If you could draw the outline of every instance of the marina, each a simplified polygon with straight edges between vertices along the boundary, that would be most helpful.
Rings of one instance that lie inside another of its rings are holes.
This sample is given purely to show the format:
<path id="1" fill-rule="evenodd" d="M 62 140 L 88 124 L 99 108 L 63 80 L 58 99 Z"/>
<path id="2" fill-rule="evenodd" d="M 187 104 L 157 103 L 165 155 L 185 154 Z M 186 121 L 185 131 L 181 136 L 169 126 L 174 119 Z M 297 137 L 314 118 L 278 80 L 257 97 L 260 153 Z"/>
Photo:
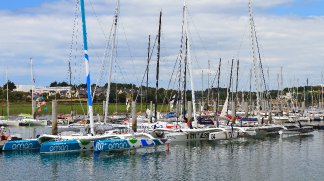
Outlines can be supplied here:
<path id="1" fill-rule="evenodd" d="M 19 17 L 21 28 L 14 28 L 18 31 L 33 24 L 32 32 L 17 33 L 20 43 L 13 37 L 0 45 L 16 46 L 9 50 L 3 46 L 5 63 L 0 59 L 0 73 L 5 73 L 3 86 L 0 81 L 0 180 L 227 180 L 323 180 L 324 156 L 324 74 L 320 67 L 307 61 L 321 59 L 321 49 L 308 50 L 323 33 L 314 28 L 310 31 L 302 30 L 309 22 L 318 25 L 323 21 L 322 15 L 297 13 L 293 16 L 280 13 L 279 7 L 296 7 L 299 2 L 292 0 L 265 3 L 259 0 L 248 0 L 232 2 L 183 0 L 177 1 L 166 0 L 162 3 L 144 0 L 140 3 L 136 0 L 131 2 L 98 0 L 42 1 L 31 0 L 35 7 L 28 3 L 19 7 L 13 2 L 11 9 L 6 2 L 0 11 L 9 22 L 8 16 Z M 279 44 L 297 37 L 302 40 L 283 46 Z M 19 50 L 20 44 L 27 43 L 30 51 Z M 297 27 L 287 27 L 287 20 L 297 23 Z M 37 42 L 38 36 L 43 39 L 45 33 L 47 44 Z M 269 19 L 282 25 L 267 26 L 272 23 Z M 317 33 L 317 37 L 304 38 L 299 31 L 306 37 Z M 45 46 L 35 50 L 36 43 Z M 307 2 L 314 6 L 320 2 Z M 7 25 L 4 29 L 14 31 Z M 53 43 L 53 48 L 44 48 Z M 25 61 L 18 64 L 18 58 Z"/>

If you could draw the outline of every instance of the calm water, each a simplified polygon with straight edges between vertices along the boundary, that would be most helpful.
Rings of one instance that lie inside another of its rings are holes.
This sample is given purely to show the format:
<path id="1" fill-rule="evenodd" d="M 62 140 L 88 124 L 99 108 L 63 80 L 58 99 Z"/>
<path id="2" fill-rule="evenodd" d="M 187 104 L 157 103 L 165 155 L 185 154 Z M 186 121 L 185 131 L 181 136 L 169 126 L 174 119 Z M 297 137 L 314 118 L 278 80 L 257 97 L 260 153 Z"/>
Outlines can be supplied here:
<path id="1" fill-rule="evenodd" d="M 302 180 L 324 180 L 324 132 L 314 132 L 313 136 L 295 137 L 283 139 L 277 137 L 262 139 L 244 139 L 232 141 L 207 142 L 194 142 L 172 145 L 168 153 L 164 146 L 148 149 L 139 150 L 135 153 L 105 153 L 95 154 L 91 152 L 50 155 L 41 155 L 36 152 L 6 152 L 0 153 L 0 180 L 116 180 L 232 180 L 291 180 L 295 181 Z M 26 136 L 30 130 L 30 128 L 24 128 Z"/>

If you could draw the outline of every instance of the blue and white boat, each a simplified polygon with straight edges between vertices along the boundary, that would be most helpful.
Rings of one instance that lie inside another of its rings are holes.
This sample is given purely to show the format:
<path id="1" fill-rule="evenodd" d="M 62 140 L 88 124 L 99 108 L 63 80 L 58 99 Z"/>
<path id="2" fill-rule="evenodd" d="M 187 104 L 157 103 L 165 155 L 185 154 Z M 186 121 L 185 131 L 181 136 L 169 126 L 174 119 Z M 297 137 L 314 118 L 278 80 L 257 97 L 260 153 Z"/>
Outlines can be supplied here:
<path id="1" fill-rule="evenodd" d="M 7 151 L 30 150 L 36 150 L 40 149 L 40 144 L 37 139 L 28 139 L 26 140 L 9 140 L 5 142 L 2 148 L 3 151 Z"/>
<path id="2" fill-rule="evenodd" d="M 98 152 L 105 151 L 120 151 L 132 149 L 143 148 L 158 146 L 170 143 L 171 139 L 160 139 L 154 138 L 150 135 L 145 133 L 137 133 L 133 134 L 113 135 L 91 136 L 84 136 L 83 138 L 67 140 L 58 140 L 48 141 L 41 144 L 40 153 L 62 153 L 69 152 L 90 151 L 94 151 Z"/>
<path id="3" fill-rule="evenodd" d="M 10 134 L 10 130 L 3 126 L 1 126 L 0 129 L 0 150 L 5 151 L 27 150 L 36 150 L 40 148 L 40 144 L 37 139 L 28 139 L 24 140 L 16 135 L 16 136 Z"/>

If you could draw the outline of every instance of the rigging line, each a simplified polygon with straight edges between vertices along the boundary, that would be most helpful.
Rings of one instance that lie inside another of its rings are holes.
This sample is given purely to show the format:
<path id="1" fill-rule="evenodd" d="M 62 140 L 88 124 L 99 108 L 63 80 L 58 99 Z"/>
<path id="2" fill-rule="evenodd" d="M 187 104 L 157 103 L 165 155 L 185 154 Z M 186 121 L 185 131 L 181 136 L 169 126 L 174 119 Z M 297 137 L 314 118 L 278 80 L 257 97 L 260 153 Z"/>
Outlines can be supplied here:
<path id="1" fill-rule="evenodd" d="M 167 90 L 169 90 L 171 83 L 175 70 L 178 63 L 178 59 L 179 55 L 178 55 L 175 63 L 173 69 L 170 80 L 169 80 L 167 88 L 164 93 L 164 96 L 161 108 L 160 109 L 160 113 L 162 109 L 165 102 L 166 102 L 167 92 L 168 94 Z M 171 99 L 173 91 L 172 89 L 171 93 L 170 98 Z M 175 82 L 174 85 L 172 86 L 175 86 Z M 176 80 L 176 77 L 175 78 Z"/>
<path id="2" fill-rule="evenodd" d="M 182 21 L 181 38 L 180 43 L 181 41 L 180 45 L 180 49 L 176 59 L 176 62 L 175 62 L 173 70 L 166 90 L 169 90 L 173 75 L 174 75 L 175 69 L 178 62 L 178 61 L 182 59 L 183 48 L 184 30 L 184 19 L 183 17 Z M 165 100 L 167 96 L 167 91 L 165 91 L 165 92 L 162 105 L 160 109 L 160 113 L 162 109 L 165 102 Z M 170 99 L 172 98 L 173 89 L 171 92 Z M 179 74 L 179 83 L 180 85 L 180 81 L 181 77 Z M 174 88 L 175 84 L 175 82 L 173 86 Z M 180 67 L 181 69 L 181 64 Z M 176 76 L 175 79 L 177 78 Z"/>
<path id="3" fill-rule="evenodd" d="M 198 67 L 198 69 L 202 69 L 202 68 L 199 63 L 197 59 L 197 57 L 194 51 L 193 50 L 193 54 L 192 52 L 193 56 L 191 56 L 194 60 L 196 63 Z M 192 38 L 190 43 L 189 41 L 188 43 L 189 43 L 188 47 L 191 47 L 191 49 L 195 48 L 192 46 L 192 42 L 191 44 L 192 40 Z M 189 28 L 187 28 L 188 30 L 187 35 L 188 33 L 190 37 L 193 37 L 192 36 L 191 32 Z"/>
<path id="4" fill-rule="evenodd" d="M 240 41 L 240 43 L 237 51 L 236 58 L 239 58 L 242 48 L 244 40 L 243 40 L 247 33 L 248 33 L 249 29 L 248 27 L 247 30 L 246 28 Z"/>
<path id="5" fill-rule="evenodd" d="M 218 71 L 217 69 L 216 72 L 214 73 L 216 73 L 212 82 L 211 87 L 213 87 L 217 77 Z"/>
<path id="6" fill-rule="evenodd" d="M 124 76 L 127 75 L 126 72 L 122 71 L 125 69 L 122 69 L 120 64 L 117 62 L 119 62 L 117 56 L 118 58 L 118 53 L 116 48 L 115 56 L 116 54 L 115 58 L 116 57 L 114 61 L 115 65 L 115 67 L 117 67 L 120 72 L 121 72 L 123 81 L 126 83 L 127 82 L 131 82 L 128 80 L 129 79 Z M 116 40 L 116 44 L 117 46 L 119 40 L 117 37 Z M 116 36 L 118 36 L 118 32 L 117 31 Z"/>
<path id="7" fill-rule="evenodd" d="M 124 26 L 122 21 L 120 21 L 120 23 L 122 27 L 124 37 L 126 41 L 126 43 L 128 50 L 131 61 L 133 64 L 134 65 L 136 65 L 134 61 L 134 58 L 131 51 L 128 41 L 125 30 Z M 135 70 L 135 77 L 138 81 L 139 80 L 138 75 L 136 69 Z"/>
<path id="8" fill-rule="evenodd" d="M 76 60 L 78 59 L 82 60 L 81 56 L 79 55 L 82 55 L 81 51 L 78 53 L 79 49 L 78 44 L 80 32 L 79 29 L 79 24 L 80 20 L 81 19 L 77 18 L 76 25 L 76 27 L 78 27 L 76 30 L 75 37 L 76 41 L 73 44 L 73 48 L 75 51 L 73 55 L 74 59 L 74 70 L 73 79 L 75 84 L 77 83 L 75 82 L 80 82 L 80 77 L 81 76 L 76 76 L 80 74 L 76 71 L 81 69 L 79 68 L 81 67 L 77 68 L 83 61 L 78 61 Z M 78 77 L 78 79 L 79 81 L 77 81 L 76 77 Z M 78 54 L 80 57 L 77 57 Z M 78 62 L 78 64 L 76 63 Z M 79 9 L 78 10 L 79 12 Z"/>
<path id="9" fill-rule="evenodd" d="M 78 14 L 79 8 L 79 0 L 76 0 L 76 6 L 74 14 L 74 18 L 75 16 L 73 23 L 72 35 L 70 47 L 69 57 L 68 61 L 69 65 L 71 64 L 72 60 L 72 54 L 75 44 L 75 50 L 77 53 L 78 49 L 78 44 L 76 40 L 78 40 L 78 36 L 79 28 L 77 28 L 79 23 L 79 12 Z M 81 100 L 79 96 L 78 94 L 78 96 L 83 113 L 84 115 L 85 113 L 82 103 L 81 105 Z M 76 61 L 77 57 L 76 54 L 73 56 L 75 60 L 75 67 L 77 66 Z M 72 72 L 72 71 L 69 67 L 69 72 L 71 76 Z M 75 84 L 76 80 L 75 79 L 76 76 L 75 74 L 73 78 Z M 76 75 L 76 73 L 76 68 L 74 71 Z"/>
<path id="10" fill-rule="evenodd" d="M 150 63 L 152 55 L 153 55 L 154 51 L 157 41 L 158 36 L 156 36 L 153 46 L 151 50 L 151 53 L 150 54 L 148 63 Z M 140 86 L 143 86 L 143 81 L 144 83 L 145 76 L 148 70 L 147 71 L 147 67 L 146 66 L 145 72 L 144 72 L 142 80 Z M 135 102 L 137 102 L 138 94 L 135 99 Z"/>
<path id="11" fill-rule="evenodd" d="M 108 62 L 105 60 L 107 60 L 109 55 L 111 55 L 108 52 L 110 46 L 112 48 L 110 44 L 112 33 L 113 26 L 111 26 L 109 37 L 108 36 L 107 42 L 105 48 L 104 55 L 102 59 L 101 64 L 102 65 L 100 69 L 98 79 L 97 79 L 95 88 L 93 92 L 93 100 L 99 83 L 103 83 L 102 82 L 104 75 L 108 74 L 107 70 L 106 69 Z"/>
<path id="12" fill-rule="evenodd" d="M 77 0 L 75 4 L 76 4 L 74 15 L 73 25 L 72 32 L 72 36 L 70 46 L 70 50 L 69 54 L 68 63 L 69 63 L 69 65 L 72 60 L 72 55 L 74 40 L 75 35 L 76 37 L 75 32 L 77 30 L 75 30 L 77 22 L 77 19 L 79 15 L 80 14 L 76 12 L 79 12 L 79 0 Z M 72 73 L 71 71 L 70 73 Z"/>
<path id="13" fill-rule="evenodd" d="M 257 36 L 257 34 L 254 22 L 254 18 L 252 16 L 251 22 L 252 20 L 253 29 L 256 43 L 257 49 L 259 60 L 259 62 L 261 70 L 263 80 L 266 93 L 267 91 L 267 86 L 265 81 L 264 70 L 263 72 L 263 67 L 261 59 L 261 55 L 260 51 L 259 44 Z"/>
<path id="14" fill-rule="evenodd" d="M 118 62 L 119 61 L 115 60 L 115 65 L 116 65 L 118 69 L 122 74 L 121 77 L 122 75 L 123 80 L 125 83 L 127 82 L 131 83 L 130 82 L 125 76 L 126 73 L 122 71 L 121 67 Z"/>
<path id="15" fill-rule="evenodd" d="M 101 30 L 103 35 L 104 35 L 105 39 L 108 40 L 108 38 L 105 32 L 100 20 L 99 21 L 99 17 L 98 17 L 93 5 L 92 0 L 88 0 L 91 6 L 91 8 L 95 17 L 96 17 L 97 22 L 98 22 L 100 29 Z"/>
<path id="16" fill-rule="evenodd" d="M 102 72 L 101 70 L 97 73 L 98 77 L 98 80 L 97 78 L 95 86 L 92 96 L 93 94 L 92 101 L 94 98 L 94 96 L 96 92 L 96 90 L 98 86 L 99 79 L 102 79 L 103 75 L 101 74 L 104 70 L 104 66 L 107 62 L 105 62 L 105 58 L 106 59 L 108 55 L 107 56 L 106 52 L 105 50 L 104 57 L 103 56 L 102 61 L 101 65 L 104 65 L 102 66 L 101 66 Z M 96 57 L 92 60 L 100 60 L 100 56 L 97 54 L 93 52 L 94 53 L 94 57 Z M 94 45 L 91 40 L 88 40 L 88 41 L 91 46 L 95 46 Z M 106 47 L 107 47 L 108 50 L 109 44 L 109 39 Z M 109 37 L 110 39 L 111 37 L 111 32 Z M 113 27 L 112 25 L 111 29 Z M 106 58 L 105 56 L 106 54 Z"/>
<path id="17" fill-rule="evenodd" d="M 187 14 L 188 14 L 191 21 L 194 27 L 194 28 L 196 31 L 198 35 L 199 40 L 202 42 L 201 44 L 203 48 L 207 55 L 208 59 L 210 59 L 210 57 L 206 47 L 204 46 L 205 44 L 201 37 L 197 27 L 194 22 L 190 12 L 187 8 L 186 11 L 187 9 Z"/>

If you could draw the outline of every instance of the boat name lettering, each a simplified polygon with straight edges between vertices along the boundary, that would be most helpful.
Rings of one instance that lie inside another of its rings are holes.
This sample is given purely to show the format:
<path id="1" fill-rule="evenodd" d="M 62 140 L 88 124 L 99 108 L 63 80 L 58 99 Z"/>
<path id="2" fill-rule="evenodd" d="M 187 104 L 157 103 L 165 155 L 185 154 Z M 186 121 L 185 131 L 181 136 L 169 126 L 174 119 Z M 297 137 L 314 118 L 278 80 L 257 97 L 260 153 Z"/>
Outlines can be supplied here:
<path id="1" fill-rule="evenodd" d="M 107 143 L 103 142 L 97 142 L 96 145 L 96 150 L 100 151 L 105 149 L 106 150 L 124 149 L 128 147 L 128 143 L 124 141 L 120 142 L 121 141 L 116 142 L 116 141 L 114 142 L 107 142 L 109 143 L 105 142 Z"/>
<path id="2" fill-rule="evenodd" d="M 209 133 L 205 132 L 203 133 L 201 133 L 200 138 L 208 138 L 209 137 Z"/>
<path id="3" fill-rule="evenodd" d="M 55 146 L 50 146 L 49 150 L 50 152 L 61 151 L 67 151 L 68 149 L 68 145 L 53 145 Z"/>
<path id="4" fill-rule="evenodd" d="M 18 150 L 29 149 L 33 148 L 33 144 L 31 143 L 16 143 L 12 144 L 12 150 Z"/>

